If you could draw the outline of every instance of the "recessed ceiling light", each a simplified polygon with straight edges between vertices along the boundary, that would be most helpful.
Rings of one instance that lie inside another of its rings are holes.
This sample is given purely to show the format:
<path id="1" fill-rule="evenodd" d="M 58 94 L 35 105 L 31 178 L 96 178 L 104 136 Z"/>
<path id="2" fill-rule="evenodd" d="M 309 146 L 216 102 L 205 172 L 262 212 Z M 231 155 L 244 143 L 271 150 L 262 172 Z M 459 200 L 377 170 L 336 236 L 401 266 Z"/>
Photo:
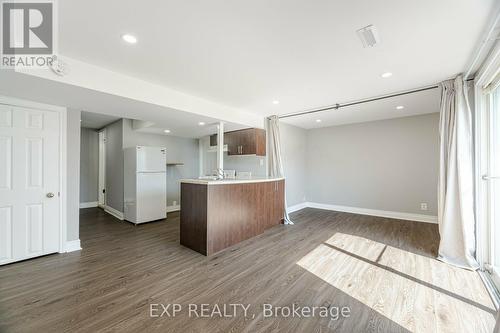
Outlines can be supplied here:
<path id="1" fill-rule="evenodd" d="M 316 119 L 317 124 L 318 123 L 322 122 L 322 120 L 320 119 Z"/>
<path id="2" fill-rule="evenodd" d="M 280 102 L 277 100 L 275 100 L 272 102 L 274 105 L 278 105 Z"/>
<path id="3" fill-rule="evenodd" d="M 402 105 L 396 107 L 397 110 L 401 110 L 404 109 L 404 106 L 400 106 Z"/>
<path id="4" fill-rule="evenodd" d="M 200 126 L 204 126 L 205 124 L 205 122 L 199 122 L 198 125 Z"/>
<path id="5" fill-rule="evenodd" d="M 134 36 L 130 34 L 124 34 L 123 36 L 122 34 L 122 39 L 126 42 L 130 44 L 136 44 L 137 42 L 137 38 Z"/>
<path id="6" fill-rule="evenodd" d="M 380 77 L 384 78 L 388 78 L 392 76 L 393 74 L 390 72 L 386 72 L 380 75 L 382 76 Z"/>
<path id="7" fill-rule="evenodd" d="M 165 129 L 164 132 L 165 133 L 169 133 L 172 132 L 168 129 Z"/>

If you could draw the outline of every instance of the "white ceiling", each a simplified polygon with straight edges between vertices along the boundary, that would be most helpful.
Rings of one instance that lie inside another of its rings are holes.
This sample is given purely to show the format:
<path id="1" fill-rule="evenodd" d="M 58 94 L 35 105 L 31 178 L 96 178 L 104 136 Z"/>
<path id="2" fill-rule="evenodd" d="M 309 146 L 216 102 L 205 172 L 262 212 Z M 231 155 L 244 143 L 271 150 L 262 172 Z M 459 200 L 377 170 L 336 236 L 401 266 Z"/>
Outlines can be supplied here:
<path id="1" fill-rule="evenodd" d="M 143 130 L 159 133 L 168 128 L 173 136 L 200 137 L 214 132 L 214 126 L 197 126 L 200 121 L 211 124 L 224 120 L 228 130 L 246 127 L 236 122 L 257 124 L 265 115 L 290 113 L 392 93 L 434 84 L 467 69 L 495 5 L 495 0 L 380 0 L 319 0 L 189 1 L 151 0 L 144 4 L 120 0 L 59 1 L 59 52 L 72 60 L 67 77 L 57 76 L 49 71 L 23 74 L 2 69 L 0 77 L 0 94 L 106 115 L 102 120 L 84 114 L 84 125 L 97 128 L 108 119 L 127 118 L 155 122 L 154 126 Z M 283 121 L 305 128 L 313 128 L 438 112 L 439 90 L 434 90 L 317 114 L 288 118 Z M 382 42 L 374 48 L 363 48 L 355 30 L 370 24 L 376 25 Z M 137 45 L 128 45 L 119 38 L 124 33 L 131 33 L 138 37 Z M 383 79 L 379 75 L 389 70 L 393 77 Z M 405 105 L 405 110 L 395 110 L 396 105 Z"/>
<path id="2" fill-rule="evenodd" d="M 136 131 L 146 133 L 161 135 L 166 135 L 186 137 L 193 137 L 198 138 L 217 133 L 217 122 L 206 123 L 202 126 L 196 123 L 196 119 L 191 119 L 191 121 L 182 121 L 170 119 L 166 119 L 141 128 L 135 129 Z M 81 127 L 96 129 L 100 129 L 122 118 L 110 115 L 83 111 L 81 113 Z M 227 130 L 240 129 L 244 127 L 234 124 L 226 124 Z M 169 132 L 165 132 L 165 130 L 169 130 Z"/>
<path id="3" fill-rule="evenodd" d="M 100 129 L 120 119 L 119 117 L 102 114 L 99 114 L 90 112 L 82 111 L 81 114 L 81 127 L 89 128 L 94 129 Z"/>
<path id="4" fill-rule="evenodd" d="M 308 129 L 338 125 L 371 121 L 411 116 L 439 112 L 440 100 L 440 89 L 433 89 L 401 96 L 384 99 L 367 103 L 344 107 L 337 110 L 330 110 L 282 119 L 283 122 Z M 396 109 L 397 105 L 405 108 L 400 110 Z M 315 120 L 322 120 L 319 123 Z"/>
<path id="5" fill-rule="evenodd" d="M 60 1 L 60 50 L 62 54 L 226 105 L 262 115 L 281 114 L 355 100 L 433 84 L 453 76 L 465 70 L 495 4 L 495 0 L 425 0 L 413 1 L 391 0 L 353 0 L 349 1 L 317 0 L 190 1 L 152 0 L 142 4 L 133 1 L 113 0 Z M 354 31 L 369 24 L 375 25 L 380 33 L 381 44 L 373 48 L 363 48 Z M 138 36 L 137 45 L 127 45 L 119 38 L 124 32 Z M 381 79 L 380 74 L 389 71 L 394 74 L 391 78 Z M 370 115 L 377 118 L 385 112 L 383 107 L 379 116 L 374 109 Z M 279 100 L 281 104 L 273 105 L 272 100 Z"/>

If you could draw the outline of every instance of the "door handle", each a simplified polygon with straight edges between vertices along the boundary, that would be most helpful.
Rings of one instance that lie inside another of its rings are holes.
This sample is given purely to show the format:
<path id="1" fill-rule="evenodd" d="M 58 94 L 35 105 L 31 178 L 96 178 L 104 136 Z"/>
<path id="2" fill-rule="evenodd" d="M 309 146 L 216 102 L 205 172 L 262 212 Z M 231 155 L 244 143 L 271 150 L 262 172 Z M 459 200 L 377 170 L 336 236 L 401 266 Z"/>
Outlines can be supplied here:
<path id="1" fill-rule="evenodd" d="M 54 197 L 54 193 L 50 192 L 45 195 L 47 196 L 45 197 L 50 198 Z"/>

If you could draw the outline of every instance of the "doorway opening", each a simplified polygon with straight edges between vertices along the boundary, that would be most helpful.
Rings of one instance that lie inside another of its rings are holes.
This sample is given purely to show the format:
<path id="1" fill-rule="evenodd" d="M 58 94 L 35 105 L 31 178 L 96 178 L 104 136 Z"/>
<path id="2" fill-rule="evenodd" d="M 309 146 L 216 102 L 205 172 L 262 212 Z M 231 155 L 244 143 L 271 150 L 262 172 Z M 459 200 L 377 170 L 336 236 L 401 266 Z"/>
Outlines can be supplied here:
<path id="1" fill-rule="evenodd" d="M 106 129 L 102 130 L 98 132 L 99 147 L 98 166 L 98 206 L 105 209 L 106 203 Z"/>

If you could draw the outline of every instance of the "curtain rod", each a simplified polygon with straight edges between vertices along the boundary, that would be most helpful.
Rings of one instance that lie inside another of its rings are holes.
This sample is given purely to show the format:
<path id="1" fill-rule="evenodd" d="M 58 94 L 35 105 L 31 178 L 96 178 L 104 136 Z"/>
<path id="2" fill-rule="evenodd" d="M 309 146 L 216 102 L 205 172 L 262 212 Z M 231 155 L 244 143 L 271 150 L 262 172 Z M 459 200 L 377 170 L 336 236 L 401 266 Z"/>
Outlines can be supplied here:
<path id="1" fill-rule="evenodd" d="M 286 114 L 278 116 L 279 119 L 287 118 L 325 111 L 332 110 L 337 110 L 341 108 L 356 105 L 367 103 L 380 100 L 396 97 L 409 94 L 430 90 L 439 88 L 438 84 L 429 86 L 412 90 L 380 96 L 380 97 L 369 98 L 367 99 L 350 102 L 342 104 L 337 104 L 317 109 L 293 113 Z M 472 78 L 464 81 L 470 81 L 475 80 Z"/>

